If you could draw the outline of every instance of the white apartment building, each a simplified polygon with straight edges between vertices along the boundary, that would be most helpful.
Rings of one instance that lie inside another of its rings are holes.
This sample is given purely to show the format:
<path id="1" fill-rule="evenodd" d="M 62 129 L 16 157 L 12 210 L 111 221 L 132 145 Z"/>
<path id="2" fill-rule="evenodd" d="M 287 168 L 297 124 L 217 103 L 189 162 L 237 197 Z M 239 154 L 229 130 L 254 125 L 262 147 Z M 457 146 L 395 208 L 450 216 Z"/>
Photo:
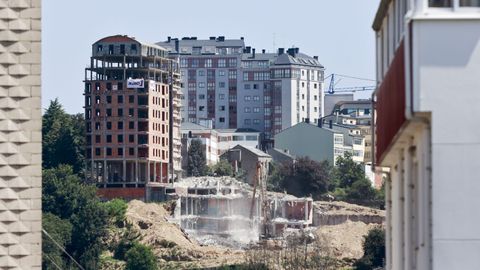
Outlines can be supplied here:
<path id="1" fill-rule="evenodd" d="M 387 213 L 386 244 L 387 250 L 386 269 L 433 269 L 437 270 L 466 269 L 480 269 L 480 237 L 478 208 L 480 204 L 478 173 L 480 145 L 480 127 L 478 123 L 480 92 L 480 0 L 382 0 L 373 25 L 376 34 L 377 48 L 377 77 L 379 84 L 374 94 L 375 162 L 378 171 L 382 166 L 388 175 L 386 185 L 386 205 Z"/>
<path id="2" fill-rule="evenodd" d="M 206 120 L 212 121 L 214 129 L 228 129 L 247 128 L 256 130 L 264 133 L 261 141 L 264 145 L 270 143 L 273 135 L 288 127 L 307 120 L 315 123 L 323 116 L 324 106 L 323 84 L 324 74 L 324 68 L 319 62 L 316 56 L 312 57 L 300 52 L 299 48 L 280 49 L 274 53 L 268 53 L 264 50 L 257 53 L 255 49 L 245 45 L 243 38 L 237 39 L 227 39 L 223 36 L 211 37 L 207 40 L 200 40 L 195 37 L 170 38 L 166 41 L 157 44 L 168 49 L 171 57 L 178 58 L 180 62 L 182 85 L 182 122 L 188 122 L 199 123 Z"/>

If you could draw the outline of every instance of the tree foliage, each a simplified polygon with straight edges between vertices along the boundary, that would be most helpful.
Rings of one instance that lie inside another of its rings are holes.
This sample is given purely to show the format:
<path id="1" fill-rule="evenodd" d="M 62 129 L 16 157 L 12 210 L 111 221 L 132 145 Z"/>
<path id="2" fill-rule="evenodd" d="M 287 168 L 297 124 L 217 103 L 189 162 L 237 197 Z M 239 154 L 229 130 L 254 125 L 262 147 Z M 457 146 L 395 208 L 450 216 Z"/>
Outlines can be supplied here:
<path id="1" fill-rule="evenodd" d="M 216 175 L 217 176 L 232 176 L 233 174 L 233 168 L 231 164 L 226 160 L 225 159 L 221 159 L 214 165 L 213 165 L 211 169 L 212 173 Z"/>
<path id="2" fill-rule="evenodd" d="M 105 205 L 108 215 L 112 222 L 118 225 L 122 224 L 124 223 L 126 218 L 125 216 L 128 206 L 124 199 L 114 199 L 105 203 Z"/>
<path id="3" fill-rule="evenodd" d="M 67 258 L 66 260 L 62 250 L 55 244 L 58 244 L 64 249 L 71 241 L 72 230 L 72 226 L 68 220 L 64 220 L 50 213 L 45 213 L 42 217 L 42 225 L 43 229 L 47 231 L 54 241 L 48 237 L 46 234 L 42 234 L 42 269 L 54 269 L 58 266 L 66 268 L 68 260 Z"/>
<path id="4" fill-rule="evenodd" d="M 331 167 L 328 161 L 318 162 L 307 157 L 303 157 L 298 159 L 295 163 L 285 163 L 276 168 L 269 180 L 269 186 L 284 190 L 293 195 L 302 197 L 311 195 L 315 198 L 318 198 L 327 192 L 330 184 L 330 175 Z"/>
<path id="5" fill-rule="evenodd" d="M 335 178 L 335 183 L 337 187 L 344 188 L 352 186 L 354 182 L 365 179 L 365 174 L 364 169 L 361 164 L 357 163 L 353 160 L 351 152 L 345 152 L 344 156 L 339 156 L 336 161 L 336 166 L 333 173 L 333 177 Z"/>
<path id="6" fill-rule="evenodd" d="M 205 176 L 208 172 L 208 168 L 206 164 L 206 157 L 204 147 L 201 141 L 197 139 L 191 141 L 190 146 L 188 150 L 187 173 L 190 176 Z"/>
<path id="7" fill-rule="evenodd" d="M 74 174 L 72 167 L 67 165 L 61 165 L 56 168 L 44 170 L 43 175 L 42 200 L 43 206 L 43 210 L 71 223 L 72 227 L 72 237 L 70 243 L 66 244 L 66 249 L 77 260 L 88 269 L 94 269 L 97 264 L 99 255 L 102 249 L 101 239 L 106 233 L 106 228 L 108 220 L 107 211 L 104 204 L 100 202 L 96 194 L 96 187 L 83 184 L 78 176 Z"/>
<path id="8" fill-rule="evenodd" d="M 126 258 L 126 270 L 154 270 L 158 269 L 158 268 L 155 256 L 152 251 L 150 247 L 137 243 L 135 243 L 127 252 L 125 256 Z"/>
<path id="9" fill-rule="evenodd" d="M 372 228 L 364 238 L 363 248 L 364 252 L 363 257 L 358 260 L 355 264 L 356 269 L 361 270 L 365 270 L 374 269 L 378 267 L 382 267 L 384 265 L 385 257 L 385 231 L 380 228 Z"/>
<path id="10" fill-rule="evenodd" d="M 43 167 L 47 169 L 56 167 L 61 164 L 67 164 L 72 166 L 75 173 L 83 172 L 84 162 L 85 128 L 84 119 L 82 114 L 71 115 L 67 114 L 57 99 L 50 102 L 50 104 L 43 116 L 42 131 L 42 149 Z"/>

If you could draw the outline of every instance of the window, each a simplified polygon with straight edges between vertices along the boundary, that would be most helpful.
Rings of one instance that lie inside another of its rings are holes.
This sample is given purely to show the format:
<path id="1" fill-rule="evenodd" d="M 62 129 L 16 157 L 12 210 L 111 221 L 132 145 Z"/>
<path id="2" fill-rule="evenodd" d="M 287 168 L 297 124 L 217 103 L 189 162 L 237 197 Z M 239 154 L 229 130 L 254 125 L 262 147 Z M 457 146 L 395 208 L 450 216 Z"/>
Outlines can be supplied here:
<path id="1" fill-rule="evenodd" d="M 112 85 L 109 81 L 107 84 L 106 82 L 106 89 L 108 90 L 112 90 Z"/>
<path id="2" fill-rule="evenodd" d="M 99 52 L 103 51 L 103 45 L 97 45 L 97 52 Z"/>
<path id="3" fill-rule="evenodd" d="M 134 129 L 134 121 L 130 121 L 129 124 L 129 129 Z"/>
<path id="4" fill-rule="evenodd" d="M 245 125 L 251 125 L 251 119 L 245 119 L 244 122 Z"/>
<path id="5" fill-rule="evenodd" d="M 198 99 L 203 100 L 205 99 L 205 94 L 199 94 Z"/>
<path id="6" fill-rule="evenodd" d="M 219 98 L 220 100 L 224 100 L 225 98 L 225 94 L 219 94 Z"/>
<path id="7" fill-rule="evenodd" d="M 107 126 L 107 130 L 111 130 L 112 124 L 111 126 L 111 122 L 107 122 L 106 125 Z"/>
<path id="8" fill-rule="evenodd" d="M 199 106 L 199 111 L 204 111 L 205 107 L 206 106 Z"/>
<path id="9" fill-rule="evenodd" d="M 229 68 L 230 67 L 236 67 L 237 65 L 237 59 L 235 58 L 230 58 L 228 61 Z"/>
<path id="10" fill-rule="evenodd" d="M 314 107 L 314 112 L 317 112 L 317 107 Z"/>
<path id="11" fill-rule="evenodd" d="M 123 128 L 123 121 L 119 121 L 117 124 L 117 129 L 122 130 Z"/>
<path id="12" fill-rule="evenodd" d="M 248 90 L 249 88 L 250 90 L 250 84 L 245 84 L 244 87 L 244 89 Z"/>
<path id="13" fill-rule="evenodd" d="M 251 100 L 251 96 L 245 96 L 244 99 L 246 101 L 250 101 Z"/>
<path id="14" fill-rule="evenodd" d="M 220 88 L 225 88 L 225 82 L 220 82 L 219 85 Z"/>
<path id="15" fill-rule="evenodd" d="M 219 106 L 219 110 L 221 111 L 225 111 L 225 106 Z"/>
<path id="16" fill-rule="evenodd" d="M 129 103 L 134 103 L 134 96 L 133 95 L 129 95 Z"/>
<path id="17" fill-rule="evenodd" d="M 134 109 L 133 108 L 129 108 L 129 113 L 128 113 L 130 117 L 133 117 L 134 115 Z"/>
<path id="18" fill-rule="evenodd" d="M 255 95 L 254 97 L 253 95 L 253 100 L 255 101 L 259 101 L 260 100 L 259 96 Z"/>
<path id="19" fill-rule="evenodd" d="M 123 156 L 123 148 L 118 148 L 117 151 L 118 156 Z"/>
<path id="20" fill-rule="evenodd" d="M 112 149 L 111 148 L 107 148 L 106 151 L 107 156 L 111 156 L 112 154 Z"/>
<path id="21" fill-rule="evenodd" d="M 250 113 L 251 112 L 251 108 L 249 107 L 245 107 L 244 110 L 245 113 Z"/>
<path id="22" fill-rule="evenodd" d="M 258 84 L 254 84 L 253 87 L 253 89 L 258 89 Z"/>
<path id="23" fill-rule="evenodd" d="M 112 97 L 108 95 L 109 96 L 106 96 L 107 103 L 110 104 L 112 101 Z"/>
<path id="24" fill-rule="evenodd" d="M 209 68 L 212 67 L 212 59 L 206 59 L 205 62 L 205 67 Z"/>
<path id="25" fill-rule="evenodd" d="M 123 143 L 123 135 L 117 135 L 117 142 L 119 143 Z"/>
<path id="26" fill-rule="evenodd" d="M 107 108 L 106 111 L 106 116 L 108 117 L 112 116 L 112 110 L 109 108 Z"/>
<path id="27" fill-rule="evenodd" d="M 123 115 L 123 109 L 119 108 L 117 111 L 117 113 L 118 117 L 122 117 Z"/>
<path id="28" fill-rule="evenodd" d="M 254 107 L 253 110 L 254 113 L 259 113 L 260 112 L 260 108 L 258 107 Z"/>
<path id="29" fill-rule="evenodd" d="M 119 95 L 117 98 L 117 100 L 119 104 L 123 103 L 123 95 Z"/>
<path id="30" fill-rule="evenodd" d="M 198 76 L 205 76 L 205 70 L 199 70 L 198 72 Z"/>
<path id="31" fill-rule="evenodd" d="M 101 141 L 101 136 L 100 135 L 96 135 L 95 137 L 95 141 L 96 143 L 100 143 Z"/>
<path id="32" fill-rule="evenodd" d="M 226 74 L 225 70 L 220 70 L 219 72 L 219 76 L 225 76 Z"/>
<path id="33" fill-rule="evenodd" d="M 95 148 L 95 154 L 96 156 L 100 156 L 101 154 L 101 149 L 99 148 Z"/>
<path id="34" fill-rule="evenodd" d="M 130 156 L 134 155 L 134 148 L 129 148 L 129 155 L 132 155 Z"/>
<path id="35" fill-rule="evenodd" d="M 429 6 L 432 7 L 452 7 L 452 0 L 429 0 Z"/>
<path id="36" fill-rule="evenodd" d="M 219 120 L 220 123 L 224 123 L 225 122 L 225 118 L 224 117 L 220 117 Z"/>
<path id="37" fill-rule="evenodd" d="M 205 83 L 204 82 L 200 82 L 199 84 L 198 82 L 198 87 L 201 88 L 205 88 Z"/>
<path id="38" fill-rule="evenodd" d="M 260 124 L 260 120 L 258 119 L 254 119 L 253 122 L 254 125 L 256 125 Z M 247 135 L 247 141 L 248 139 L 249 135 L 248 137 Z"/>
<path id="39" fill-rule="evenodd" d="M 316 102 L 317 98 L 317 95 L 314 95 L 314 99 Z"/>
<path id="40" fill-rule="evenodd" d="M 218 59 L 218 67 L 226 67 L 226 59 Z"/>
<path id="41" fill-rule="evenodd" d="M 459 5 L 461 7 L 480 7 L 480 1 L 478 0 L 460 0 Z"/>
<path id="42" fill-rule="evenodd" d="M 229 70 L 228 74 L 228 78 L 231 79 L 236 79 L 237 77 L 237 71 L 235 70 Z"/>
<path id="43" fill-rule="evenodd" d="M 306 99 L 305 98 L 305 94 L 302 94 L 302 100 Z"/>
<path id="44" fill-rule="evenodd" d="M 136 137 L 132 134 L 130 134 L 129 137 L 129 142 L 132 143 L 134 142 L 134 137 Z"/>
<path id="45" fill-rule="evenodd" d="M 106 141 L 107 143 L 111 143 L 112 141 L 112 135 L 106 135 Z"/>

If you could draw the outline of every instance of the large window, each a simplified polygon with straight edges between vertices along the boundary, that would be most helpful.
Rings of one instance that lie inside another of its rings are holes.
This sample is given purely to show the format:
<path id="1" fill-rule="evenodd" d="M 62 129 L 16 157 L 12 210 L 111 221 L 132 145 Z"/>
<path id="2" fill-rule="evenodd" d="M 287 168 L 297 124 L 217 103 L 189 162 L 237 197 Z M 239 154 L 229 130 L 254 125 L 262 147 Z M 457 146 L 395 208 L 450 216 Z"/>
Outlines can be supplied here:
<path id="1" fill-rule="evenodd" d="M 432 7 L 452 7 L 452 0 L 429 0 L 429 6 Z"/>
<path id="2" fill-rule="evenodd" d="M 480 0 L 460 0 L 459 2 L 459 6 L 462 7 L 480 7 Z"/>

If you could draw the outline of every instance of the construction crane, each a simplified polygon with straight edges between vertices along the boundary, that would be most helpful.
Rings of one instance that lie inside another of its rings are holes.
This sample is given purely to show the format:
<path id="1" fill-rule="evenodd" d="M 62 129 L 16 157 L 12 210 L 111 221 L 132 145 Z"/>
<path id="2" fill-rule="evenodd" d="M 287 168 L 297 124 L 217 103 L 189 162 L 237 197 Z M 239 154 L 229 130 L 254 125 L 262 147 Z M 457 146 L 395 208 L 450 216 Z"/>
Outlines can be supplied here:
<path id="1" fill-rule="evenodd" d="M 377 82 L 374 80 L 346 75 L 336 74 L 332 73 L 332 74 L 326 77 L 327 80 L 330 76 L 330 83 L 328 89 L 324 93 L 331 94 L 342 92 L 353 92 L 368 91 L 372 91 L 376 89 L 376 86 L 372 85 L 368 86 L 362 86 L 346 87 L 338 88 L 334 87 L 343 79 L 341 78 L 347 78 L 359 80 Z M 336 81 L 336 77 L 340 77 L 340 79 Z"/>

